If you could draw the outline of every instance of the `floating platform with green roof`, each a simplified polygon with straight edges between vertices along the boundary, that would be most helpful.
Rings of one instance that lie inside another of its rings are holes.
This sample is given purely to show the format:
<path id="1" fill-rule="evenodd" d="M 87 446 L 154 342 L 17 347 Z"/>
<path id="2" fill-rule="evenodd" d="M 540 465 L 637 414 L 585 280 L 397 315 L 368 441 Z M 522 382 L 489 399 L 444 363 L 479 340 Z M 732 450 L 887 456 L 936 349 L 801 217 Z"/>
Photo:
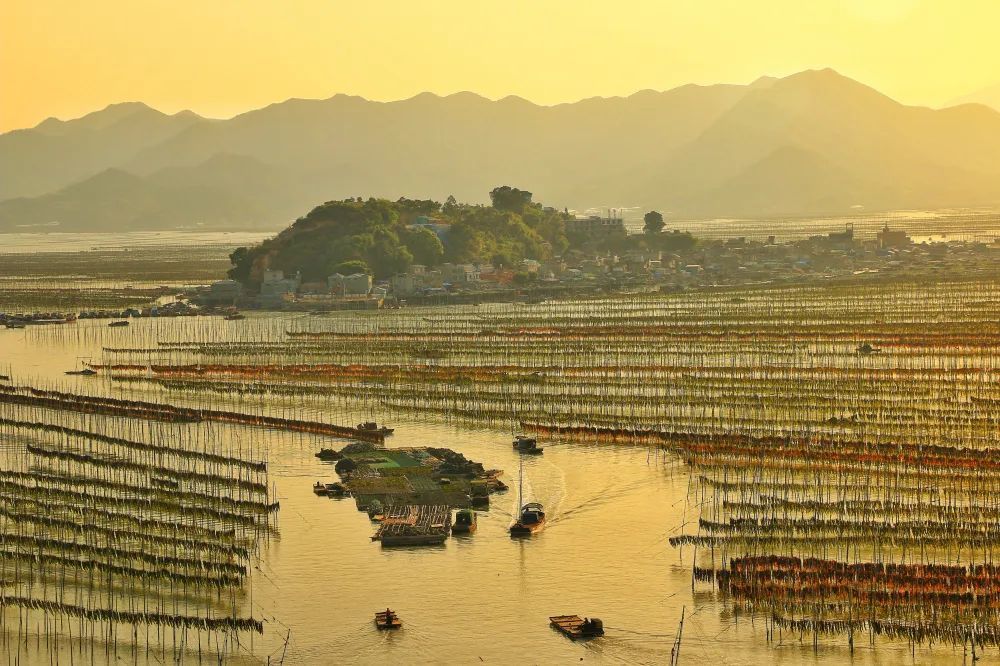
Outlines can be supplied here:
<path id="1" fill-rule="evenodd" d="M 455 508 L 472 507 L 473 485 L 478 496 L 484 486 L 493 491 L 505 488 L 499 481 L 501 470 L 486 470 L 482 464 L 467 459 L 461 454 L 449 449 L 430 447 L 414 447 L 387 449 L 355 443 L 344 448 L 340 454 L 351 464 L 337 466 L 345 484 L 361 510 L 390 506 L 447 506 Z"/>

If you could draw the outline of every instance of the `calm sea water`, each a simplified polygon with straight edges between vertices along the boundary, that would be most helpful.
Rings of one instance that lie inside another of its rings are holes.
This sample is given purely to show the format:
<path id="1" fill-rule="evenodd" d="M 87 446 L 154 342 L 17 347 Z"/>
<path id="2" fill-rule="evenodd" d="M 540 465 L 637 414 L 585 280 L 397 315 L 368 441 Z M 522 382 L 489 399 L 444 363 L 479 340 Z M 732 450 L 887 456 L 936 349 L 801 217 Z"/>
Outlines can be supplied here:
<path id="1" fill-rule="evenodd" d="M 810 218 L 673 220 L 671 215 L 666 214 L 666 229 L 688 231 L 700 238 L 714 239 L 744 236 L 758 241 L 773 235 L 783 243 L 812 235 L 842 231 L 847 224 L 853 224 L 857 238 L 873 238 L 884 225 L 906 229 L 916 241 L 938 242 L 952 240 L 962 240 L 990 242 L 1000 237 L 1000 212 L 977 210 L 943 210 L 939 211 L 897 211 L 886 213 Z M 165 246 L 169 247 L 214 246 L 234 247 L 254 244 L 273 236 L 278 232 L 216 232 L 181 230 L 117 233 L 0 233 L 0 253 L 67 252 Z M 642 232 L 644 207 L 632 206 L 590 209 L 581 213 L 605 215 L 612 208 L 625 218 L 625 225 L 633 234 Z"/>
<path id="2" fill-rule="evenodd" d="M 274 233 L 244 232 L 152 231 L 144 232 L 110 233 L 10 233 L 0 234 L 0 253 L 72 252 L 160 246 L 172 247 L 220 245 L 233 247 L 256 243 L 275 234 Z"/>
<path id="3" fill-rule="evenodd" d="M 682 610 L 685 614 L 680 662 L 687 664 L 906 664 L 963 662 L 962 650 L 943 647 L 911 654 L 907 644 L 859 641 L 852 657 L 845 639 L 827 638 L 814 653 L 810 637 L 784 635 L 779 643 L 767 643 L 762 619 L 734 615 L 707 585 L 691 585 L 692 550 L 677 551 L 666 540 L 697 520 L 696 497 L 688 497 L 689 474 L 679 461 L 641 447 L 572 441 L 544 442 L 545 455 L 525 460 L 525 495 L 545 504 L 551 521 L 544 531 L 528 540 L 511 540 L 506 532 L 516 505 L 518 459 L 510 447 L 510 431 L 447 423 L 418 413 L 374 415 L 358 406 L 322 408 L 303 401 L 296 415 L 349 424 L 371 416 L 397 427 L 388 446 L 436 445 L 450 447 L 491 468 L 503 468 L 512 492 L 495 496 L 491 510 L 480 514 L 478 533 L 450 539 L 442 547 L 383 549 L 369 538 L 376 528 L 352 501 L 315 497 L 310 488 L 315 480 L 335 480 L 332 468 L 313 457 L 320 446 L 341 446 L 335 439 L 211 425 L 227 437 L 264 437 L 268 441 L 271 477 L 281 503 L 277 536 L 264 547 L 243 612 L 267 620 L 266 636 L 254 638 L 253 656 L 233 661 L 276 664 L 285 650 L 285 664 L 471 664 L 668 663 Z M 101 345 L 125 344 L 131 339 L 168 332 L 181 321 L 141 320 L 118 332 L 99 322 L 78 322 L 73 329 L 0 330 L 0 374 L 11 374 L 15 383 L 116 391 L 102 379 L 65 377 L 63 371 L 76 367 L 81 357 L 99 358 Z M 608 635 L 590 642 L 571 642 L 547 626 L 549 615 L 572 613 L 603 618 Z M 390 605 L 406 623 L 399 632 L 379 633 L 372 625 L 373 612 Z M 49 663 L 30 654 L 19 663 Z M 184 402 L 179 394 L 162 394 L 161 399 Z M 136 654 L 134 663 L 159 663 Z M 997 660 L 989 651 L 983 663 Z"/>

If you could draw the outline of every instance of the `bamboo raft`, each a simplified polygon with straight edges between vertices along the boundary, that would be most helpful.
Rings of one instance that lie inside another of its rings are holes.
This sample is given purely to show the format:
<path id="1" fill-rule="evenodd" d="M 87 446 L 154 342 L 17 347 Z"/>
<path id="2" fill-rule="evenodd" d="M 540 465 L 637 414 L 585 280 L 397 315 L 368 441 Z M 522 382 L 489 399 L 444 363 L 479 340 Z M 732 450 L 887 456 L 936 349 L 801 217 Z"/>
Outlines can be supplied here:
<path id="1" fill-rule="evenodd" d="M 414 506 L 388 507 L 385 511 L 383 521 L 376 532 L 372 537 L 372 541 L 380 541 L 383 546 L 432 545 L 443 543 L 449 533 L 451 525 L 451 509 L 446 505 L 418 505 Z"/>

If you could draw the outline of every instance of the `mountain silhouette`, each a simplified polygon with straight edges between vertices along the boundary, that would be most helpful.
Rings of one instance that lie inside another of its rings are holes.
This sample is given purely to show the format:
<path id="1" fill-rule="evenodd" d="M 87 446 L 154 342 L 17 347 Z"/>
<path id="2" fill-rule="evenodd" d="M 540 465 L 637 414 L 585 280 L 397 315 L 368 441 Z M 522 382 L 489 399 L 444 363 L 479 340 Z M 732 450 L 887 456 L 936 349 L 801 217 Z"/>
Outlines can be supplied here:
<path id="1" fill-rule="evenodd" d="M 998 84 L 982 89 L 968 95 L 957 98 L 948 104 L 954 106 L 965 104 L 982 104 L 995 110 L 1000 111 L 1000 82 Z"/>
<path id="2" fill-rule="evenodd" d="M 972 103 L 938 110 L 902 105 L 867 86 L 827 69 L 805 71 L 781 79 L 763 77 L 748 85 L 687 85 L 663 92 L 641 91 L 627 97 L 597 98 L 544 107 L 513 96 L 494 101 L 469 92 L 445 96 L 424 93 L 403 101 L 377 102 L 342 94 L 323 100 L 290 99 L 225 120 L 209 120 L 188 112 L 168 116 L 140 104 L 118 104 L 73 121 L 46 120 L 35 128 L 0 135 L 0 203 L 0 231 L 55 222 L 66 230 L 159 228 L 198 225 L 217 228 L 278 228 L 322 201 L 352 196 L 406 197 L 486 201 L 488 190 L 501 183 L 529 188 L 544 204 L 581 209 L 611 204 L 661 209 L 676 217 L 731 216 L 752 217 L 849 213 L 853 211 L 1000 205 L 1000 112 Z"/>

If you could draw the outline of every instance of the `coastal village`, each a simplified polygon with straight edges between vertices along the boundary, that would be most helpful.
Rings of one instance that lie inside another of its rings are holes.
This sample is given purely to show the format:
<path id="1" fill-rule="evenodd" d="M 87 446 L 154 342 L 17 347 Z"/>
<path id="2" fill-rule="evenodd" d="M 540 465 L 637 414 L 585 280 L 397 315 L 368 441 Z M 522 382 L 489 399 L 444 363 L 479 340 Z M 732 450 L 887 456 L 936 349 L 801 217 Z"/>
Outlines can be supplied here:
<path id="1" fill-rule="evenodd" d="M 583 252 L 575 249 L 548 261 L 524 259 L 512 266 L 446 263 L 433 267 L 415 264 L 406 272 L 378 281 L 363 273 L 330 275 L 324 283 L 304 282 L 300 275 L 288 275 L 279 270 L 265 271 L 258 294 L 248 293 L 237 280 L 220 280 L 192 295 L 192 301 L 205 306 L 274 310 L 366 310 L 424 304 L 466 303 L 582 295 L 623 290 L 685 291 L 702 288 L 776 284 L 901 278 L 940 274 L 975 276 L 994 272 L 1000 241 L 989 243 L 942 239 L 917 242 L 904 230 L 885 225 L 873 238 L 859 238 L 849 222 L 844 230 L 781 243 L 773 235 L 761 240 L 742 237 L 713 240 L 696 239 L 680 230 L 666 231 L 661 235 L 678 239 L 675 251 Z M 569 222 L 566 231 L 596 240 L 623 238 L 630 234 L 621 218 L 592 216 Z M 449 225 L 426 220 L 418 223 L 446 240 Z"/>
<path id="2" fill-rule="evenodd" d="M 778 241 L 774 235 L 762 237 L 699 238 L 678 229 L 660 232 L 658 240 L 677 247 L 673 250 L 585 251 L 576 248 L 545 262 L 526 258 L 510 266 L 481 263 L 443 263 L 434 267 L 416 264 L 388 279 L 376 280 L 368 273 L 332 274 L 323 282 L 309 282 L 279 270 L 265 270 L 256 293 L 232 278 L 177 291 L 161 288 L 156 301 L 120 310 L 87 310 L 79 312 L 0 312 L 0 326 L 15 328 L 37 325 L 70 323 L 79 319 L 127 320 L 131 318 L 219 315 L 239 319 L 238 310 L 325 312 L 337 310 L 373 310 L 411 305 L 464 304 L 497 301 L 536 301 L 551 298 L 576 298 L 618 292 L 683 292 L 702 289 L 920 279 L 937 275 L 963 279 L 995 275 L 1000 247 L 1000 237 L 990 242 L 942 236 L 914 238 L 905 230 L 885 224 L 875 233 L 857 234 L 851 222 L 841 230 L 794 240 Z M 600 247 L 638 236 L 617 216 L 579 217 L 568 222 L 566 232 Z M 446 242 L 450 225 L 423 216 L 411 226 L 425 228 Z"/>

